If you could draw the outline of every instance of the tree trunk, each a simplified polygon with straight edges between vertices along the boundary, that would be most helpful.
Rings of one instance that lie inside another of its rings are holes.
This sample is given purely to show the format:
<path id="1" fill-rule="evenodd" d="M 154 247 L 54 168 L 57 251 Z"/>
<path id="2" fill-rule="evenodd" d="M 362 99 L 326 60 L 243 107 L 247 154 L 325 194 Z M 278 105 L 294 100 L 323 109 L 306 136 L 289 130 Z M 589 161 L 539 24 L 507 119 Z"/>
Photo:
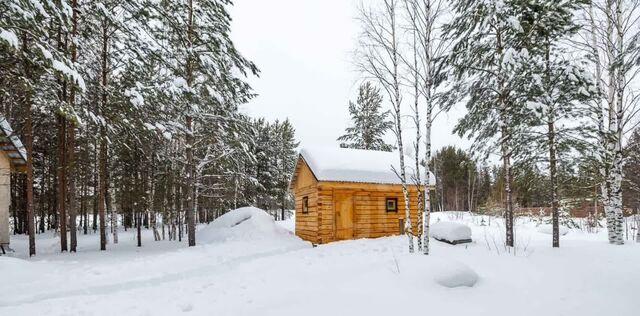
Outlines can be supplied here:
<path id="1" fill-rule="evenodd" d="M 67 133 L 67 167 L 69 172 L 68 183 L 68 199 L 69 207 L 68 211 L 69 215 L 70 243 L 70 251 L 76 252 L 77 242 L 76 215 L 76 201 L 75 197 L 76 191 L 76 184 L 75 177 L 76 173 L 75 150 L 75 119 L 70 120 L 66 131 Z M 77 49 L 75 39 L 77 32 L 77 0 L 72 0 L 72 7 L 73 12 L 72 16 L 71 45 L 71 62 L 75 64 L 77 57 Z M 72 82 L 70 86 L 69 100 L 68 101 L 69 105 L 72 110 L 74 109 L 76 92 L 75 82 Z"/>
<path id="2" fill-rule="evenodd" d="M 187 134 L 186 141 L 187 173 L 187 188 L 186 192 L 187 196 L 186 202 L 185 215 L 188 228 L 188 246 L 191 247 L 196 245 L 195 234 L 195 221 L 194 194 L 195 179 L 194 174 L 194 164 L 193 149 L 194 143 L 193 120 L 190 109 L 186 119 L 186 124 Z M 192 47 L 193 25 L 193 13 L 194 15 L 193 0 L 188 0 L 188 11 L 187 40 L 190 49 Z M 189 49 L 186 65 L 186 76 L 187 86 L 191 88 L 193 81 L 193 52 Z"/>
<path id="3" fill-rule="evenodd" d="M 427 112 L 425 134 L 425 166 L 424 189 L 424 194 L 425 198 L 424 207 L 422 215 L 423 231 L 422 229 L 423 237 L 423 254 L 428 255 L 430 251 L 429 239 L 430 227 L 431 200 L 430 187 L 431 186 L 430 179 L 430 174 L 431 174 L 429 162 L 431 161 L 431 140 L 432 118 L 432 104 L 430 88 L 427 93 Z"/>
<path id="4" fill-rule="evenodd" d="M 25 135 L 27 162 L 26 168 L 27 173 L 26 178 L 26 206 L 27 226 L 29 237 L 29 253 L 30 257 L 36 255 L 35 238 L 35 228 L 33 206 L 33 140 L 32 107 L 31 87 L 29 82 L 27 82 L 28 87 L 25 87 L 24 105 L 25 125 Z M 28 39 L 26 35 L 23 38 L 24 64 L 25 77 L 29 80 L 31 76 L 30 66 L 27 59 L 28 49 Z"/>
<path id="5" fill-rule="evenodd" d="M 625 64 L 625 55 L 623 49 L 624 31 L 624 27 L 622 19 L 622 0 L 616 0 L 616 13 L 615 28 L 617 32 L 616 53 L 616 67 L 614 68 L 616 79 L 616 92 L 615 120 L 614 127 L 615 139 L 612 171 L 611 192 L 611 200 L 612 212 L 614 215 L 614 234 L 615 232 L 614 244 L 620 245 L 624 244 L 624 229 L 623 225 L 624 217 L 624 211 L 622 195 L 623 165 L 624 162 L 622 149 L 624 122 L 624 100 L 625 78 L 626 73 Z"/>
<path id="6" fill-rule="evenodd" d="M 553 106 L 548 106 L 547 112 L 548 119 L 547 121 L 548 131 L 549 160 L 550 180 L 550 185 L 552 204 L 552 247 L 556 248 L 559 247 L 560 234 L 559 233 L 559 199 L 558 194 L 556 145 L 555 118 Z M 550 43 L 548 37 L 547 39 L 545 49 L 546 73 L 546 78 L 545 78 L 547 89 L 552 89 L 551 85 L 550 64 Z"/>
<path id="7" fill-rule="evenodd" d="M 66 133 L 65 131 L 66 121 L 62 114 L 58 114 L 58 128 L 57 153 L 58 157 L 57 162 L 57 200 L 59 216 L 58 214 L 59 223 L 58 226 L 60 230 L 61 251 L 63 252 L 68 250 L 67 234 L 66 197 L 65 190 L 66 192 L 66 170 L 65 155 Z"/>

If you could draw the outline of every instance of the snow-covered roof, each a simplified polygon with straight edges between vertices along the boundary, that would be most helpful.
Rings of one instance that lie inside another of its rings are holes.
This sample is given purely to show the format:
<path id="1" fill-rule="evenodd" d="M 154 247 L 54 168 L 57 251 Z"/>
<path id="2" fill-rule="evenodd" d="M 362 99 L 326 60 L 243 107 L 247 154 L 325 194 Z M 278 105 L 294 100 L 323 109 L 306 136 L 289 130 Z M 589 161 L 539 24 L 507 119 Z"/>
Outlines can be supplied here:
<path id="1" fill-rule="evenodd" d="M 27 157 L 26 150 L 24 146 L 20 140 L 14 133 L 9 123 L 5 117 L 0 113 L 0 150 L 7 152 L 12 164 L 17 167 L 22 167 L 26 166 Z"/>
<path id="2" fill-rule="evenodd" d="M 401 184 L 401 181 L 394 171 L 394 167 L 399 173 L 399 154 L 395 151 L 391 152 L 327 147 L 328 148 L 305 148 L 301 150 L 300 155 L 309 167 L 318 181 L 354 182 L 363 183 L 394 184 Z M 415 183 L 415 159 L 405 156 L 407 183 Z M 430 180 L 430 184 L 435 184 L 435 178 L 431 173 Z M 420 176 L 424 178 L 424 168 L 421 167 Z"/>

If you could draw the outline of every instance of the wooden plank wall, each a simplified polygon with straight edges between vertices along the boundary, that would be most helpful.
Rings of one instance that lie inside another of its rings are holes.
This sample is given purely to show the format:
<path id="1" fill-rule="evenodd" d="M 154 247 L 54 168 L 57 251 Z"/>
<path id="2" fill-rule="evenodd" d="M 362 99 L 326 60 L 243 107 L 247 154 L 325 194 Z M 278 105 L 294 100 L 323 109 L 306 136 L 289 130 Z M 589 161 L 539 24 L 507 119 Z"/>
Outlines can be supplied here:
<path id="1" fill-rule="evenodd" d="M 384 185 L 349 183 L 331 183 L 321 182 L 318 187 L 319 227 L 319 243 L 324 243 L 335 241 L 335 213 L 333 197 L 335 192 L 351 192 L 354 197 L 354 238 L 372 238 L 399 234 L 399 219 L 405 219 L 404 206 L 404 201 L 401 185 Z M 416 192 L 413 188 L 410 192 L 410 204 L 412 225 L 414 234 L 417 230 L 417 207 Z M 398 198 L 398 212 L 386 212 L 386 197 L 393 197 Z"/>
<path id="2" fill-rule="evenodd" d="M 295 219 L 295 234 L 305 240 L 315 243 L 319 243 L 318 226 L 319 213 L 318 210 L 318 193 L 317 182 L 312 172 L 303 160 L 299 159 L 295 177 L 295 187 L 293 188 L 295 201 L 295 210 L 296 214 Z M 306 196 L 308 199 L 308 213 L 305 215 L 302 211 L 303 200 Z"/>
<path id="3" fill-rule="evenodd" d="M 380 192 L 376 191 L 366 192 L 357 192 L 355 195 L 355 238 L 372 238 L 393 235 L 398 235 L 400 231 L 399 219 L 405 219 L 404 199 L 401 188 L 400 190 L 388 191 Z M 412 228 L 415 235 L 417 228 L 417 202 L 415 196 L 415 190 L 409 197 L 410 204 Z M 398 200 L 398 212 L 386 212 L 386 197 L 396 197 Z"/>
<path id="4" fill-rule="evenodd" d="M 318 243 L 325 243 L 330 242 L 335 240 L 335 212 L 333 200 L 333 191 L 330 187 L 329 189 L 318 189 L 319 213 L 319 239 Z"/>
<path id="5" fill-rule="evenodd" d="M 305 240 L 315 243 L 320 243 L 318 233 L 318 225 L 319 219 L 317 185 L 312 185 L 304 188 L 297 189 L 295 195 L 296 224 L 295 229 L 295 234 Z M 308 202 L 309 210 L 307 214 L 302 213 L 303 197 L 308 197 Z"/>

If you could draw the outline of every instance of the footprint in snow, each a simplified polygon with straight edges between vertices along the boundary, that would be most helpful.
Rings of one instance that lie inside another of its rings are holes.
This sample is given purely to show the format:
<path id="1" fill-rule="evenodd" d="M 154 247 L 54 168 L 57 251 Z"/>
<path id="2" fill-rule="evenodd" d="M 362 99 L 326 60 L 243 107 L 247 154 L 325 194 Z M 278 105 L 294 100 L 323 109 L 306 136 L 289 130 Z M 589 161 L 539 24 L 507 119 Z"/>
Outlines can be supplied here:
<path id="1" fill-rule="evenodd" d="M 193 305 L 190 303 L 180 304 L 180 308 L 182 312 L 189 312 L 193 310 Z"/>

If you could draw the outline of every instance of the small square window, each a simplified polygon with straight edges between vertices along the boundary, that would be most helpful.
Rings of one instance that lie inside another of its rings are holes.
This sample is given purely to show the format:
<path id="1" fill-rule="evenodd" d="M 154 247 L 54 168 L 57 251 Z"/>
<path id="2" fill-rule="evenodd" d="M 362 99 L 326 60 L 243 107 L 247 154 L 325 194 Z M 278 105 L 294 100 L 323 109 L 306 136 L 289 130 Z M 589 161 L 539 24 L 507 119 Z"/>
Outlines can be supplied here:
<path id="1" fill-rule="evenodd" d="M 309 212 L 308 197 L 303 197 L 302 202 L 302 212 L 303 214 L 307 214 Z"/>
<path id="2" fill-rule="evenodd" d="M 398 199 L 389 197 L 390 198 L 386 198 L 386 202 L 385 203 L 387 212 L 397 212 L 398 209 L 397 206 Z"/>

